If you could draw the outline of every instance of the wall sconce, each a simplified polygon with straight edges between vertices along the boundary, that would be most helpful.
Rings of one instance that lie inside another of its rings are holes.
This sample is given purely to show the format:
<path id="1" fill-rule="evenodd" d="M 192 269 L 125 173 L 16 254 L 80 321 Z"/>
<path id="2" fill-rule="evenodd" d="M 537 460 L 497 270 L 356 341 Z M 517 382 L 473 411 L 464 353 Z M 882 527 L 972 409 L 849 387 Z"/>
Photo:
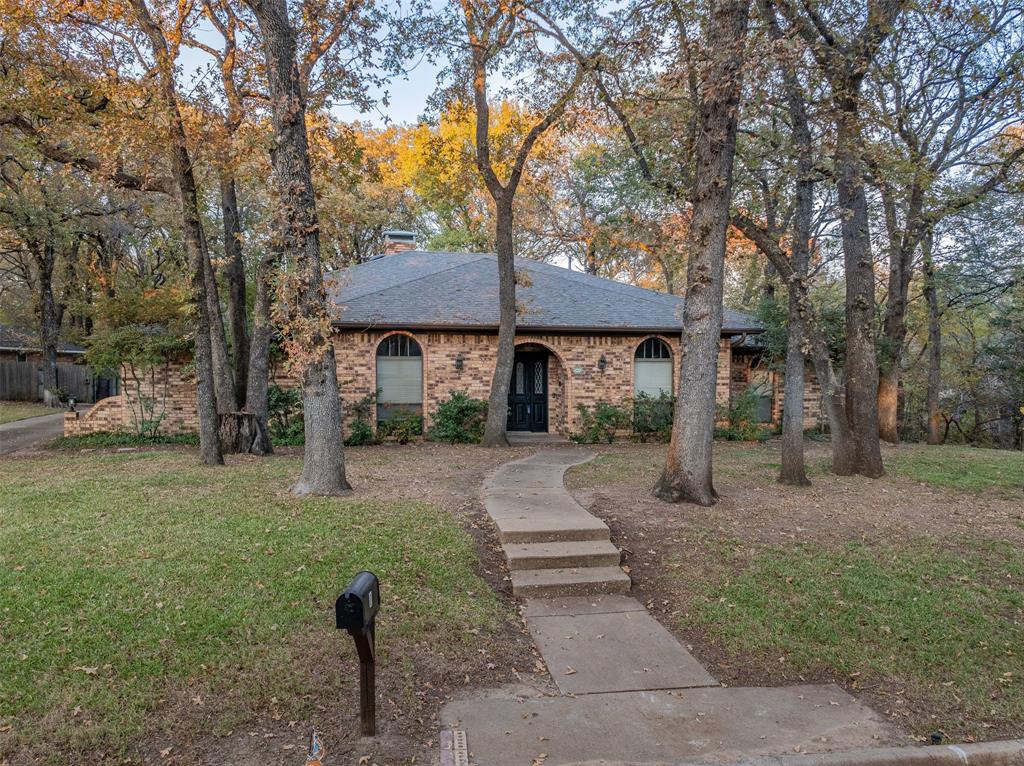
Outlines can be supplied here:
<path id="1" fill-rule="evenodd" d="M 597 362 L 597 366 L 600 372 L 604 372 L 607 366 L 607 361 L 606 357 L 603 353 Z"/>
<path id="2" fill-rule="evenodd" d="M 454 361 L 455 370 L 461 372 L 464 367 L 464 358 L 461 352 L 460 354 L 459 352 Z"/>

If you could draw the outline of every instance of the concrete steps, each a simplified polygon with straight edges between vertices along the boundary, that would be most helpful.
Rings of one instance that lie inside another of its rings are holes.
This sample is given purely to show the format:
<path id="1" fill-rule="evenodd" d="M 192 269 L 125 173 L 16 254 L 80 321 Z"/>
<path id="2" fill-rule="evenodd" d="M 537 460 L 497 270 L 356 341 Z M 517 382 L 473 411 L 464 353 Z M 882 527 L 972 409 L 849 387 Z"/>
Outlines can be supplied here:
<path id="1" fill-rule="evenodd" d="M 522 598 L 552 598 L 576 595 L 621 594 L 628 592 L 631 586 L 631 580 L 622 569 L 617 566 L 561 568 L 522 570 L 511 571 L 513 594 Z"/>
<path id="2" fill-rule="evenodd" d="M 503 546 L 511 570 L 549 569 L 591 567 L 618 567 L 621 557 L 620 551 L 606 539 L 563 542 L 554 542 L 515 544 L 510 543 Z"/>
<path id="3" fill-rule="evenodd" d="M 510 568 L 514 595 L 520 598 L 552 598 L 627 593 L 631 585 L 630 579 L 619 566 L 621 553 L 610 541 L 610 531 L 606 524 L 586 511 L 564 490 L 563 475 L 566 467 L 589 457 L 574 451 L 566 455 L 546 451 L 529 458 L 504 465 L 484 482 L 484 505 L 496 525 Z"/>

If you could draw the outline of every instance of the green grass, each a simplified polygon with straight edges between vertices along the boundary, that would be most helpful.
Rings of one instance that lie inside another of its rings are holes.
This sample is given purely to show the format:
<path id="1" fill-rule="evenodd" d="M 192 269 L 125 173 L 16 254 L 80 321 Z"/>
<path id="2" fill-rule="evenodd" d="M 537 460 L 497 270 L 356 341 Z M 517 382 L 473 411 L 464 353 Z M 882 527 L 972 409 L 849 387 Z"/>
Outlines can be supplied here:
<path id="1" fill-rule="evenodd" d="M 838 673 L 867 688 L 878 684 L 889 699 L 905 694 L 928 705 L 934 713 L 933 727 L 969 737 L 991 737 L 988 727 L 1019 735 L 1024 719 L 1024 552 L 1005 542 L 972 541 L 965 552 L 945 549 L 932 542 L 921 541 L 896 547 L 852 543 L 835 550 L 816 545 L 765 548 L 739 564 L 739 573 L 714 575 L 702 587 L 704 598 L 695 601 L 693 617 L 730 651 L 750 662 L 752 653 L 774 663 L 781 657 L 799 673 Z"/>
<path id="2" fill-rule="evenodd" d="M 936 446 L 914 445 L 903 445 L 897 450 L 886 454 L 887 469 L 896 475 L 903 475 L 932 486 L 977 492 L 993 490 L 1000 494 L 1009 494 L 1024 499 L 1024 453 L 1017 451 L 1009 451 L 949 445 Z"/>
<path id="3" fill-rule="evenodd" d="M 363 499 L 293 499 L 283 491 L 299 469 L 297 460 L 278 458 L 243 462 L 222 470 L 197 467 L 193 455 L 163 452 L 68 456 L 12 462 L 0 473 L 0 725 L 9 747 L 44 748 L 48 753 L 123 752 L 130 738 L 149 727 L 174 689 L 198 689 L 218 698 L 223 717 L 208 724 L 222 733 L 243 721 L 247 710 L 268 710 L 271 698 L 297 717 L 311 697 L 300 681 L 321 673 L 320 684 L 335 676 L 342 643 L 333 627 L 333 599 L 353 573 L 366 567 L 382 577 L 380 651 L 385 664 L 391 648 L 445 635 L 445 642 L 431 651 L 455 650 L 471 630 L 484 632 L 499 625 L 503 611 L 492 591 L 473 573 L 477 562 L 474 542 L 446 511 L 422 502 Z M 323 647 L 327 667 L 307 667 L 309 646 Z M 321 698 L 335 705 L 337 689 L 320 689 Z"/>
<path id="4" fill-rule="evenodd" d="M 55 408 L 49 407 L 39 403 L 29 402 L 0 401 L 0 425 L 29 418 L 46 415 L 59 414 L 62 410 Z"/>

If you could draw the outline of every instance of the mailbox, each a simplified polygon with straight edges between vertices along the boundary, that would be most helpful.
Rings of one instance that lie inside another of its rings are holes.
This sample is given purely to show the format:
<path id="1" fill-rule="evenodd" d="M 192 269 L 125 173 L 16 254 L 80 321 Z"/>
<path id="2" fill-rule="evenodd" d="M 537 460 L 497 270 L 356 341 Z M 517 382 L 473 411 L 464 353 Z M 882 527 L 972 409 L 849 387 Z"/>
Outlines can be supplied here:
<path id="1" fill-rule="evenodd" d="M 375 619 L 380 603 L 379 581 L 374 573 L 364 570 L 356 575 L 335 602 L 336 628 L 347 630 L 354 640 L 360 663 L 360 707 L 361 731 L 364 736 L 375 736 Z"/>
<path id="2" fill-rule="evenodd" d="M 351 631 L 363 631 L 372 627 L 380 604 L 379 580 L 372 572 L 364 571 L 357 574 L 343 593 L 338 597 L 335 607 L 337 628 Z"/>

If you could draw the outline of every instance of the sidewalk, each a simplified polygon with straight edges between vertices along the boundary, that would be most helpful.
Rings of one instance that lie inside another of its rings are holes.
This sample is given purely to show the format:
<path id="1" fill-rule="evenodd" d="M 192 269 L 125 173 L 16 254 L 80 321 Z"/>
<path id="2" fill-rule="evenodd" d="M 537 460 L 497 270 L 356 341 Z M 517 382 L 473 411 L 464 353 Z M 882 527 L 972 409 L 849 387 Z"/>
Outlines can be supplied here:
<path id="1" fill-rule="evenodd" d="M 501 466 L 484 484 L 484 503 L 496 524 L 512 570 L 514 592 L 525 600 L 523 614 L 559 694 L 551 694 L 549 687 L 511 686 L 472 695 L 450 702 L 441 713 L 444 726 L 464 733 L 470 763 L 485 766 L 550 766 L 593 762 L 664 763 L 691 761 L 726 763 L 751 757 L 872 748 L 906 743 L 907 739 L 871 710 L 834 685 L 808 685 L 780 688 L 723 688 L 678 641 L 635 600 L 626 594 L 631 586 L 605 524 L 587 512 L 564 489 L 561 478 L 568 467 L 589 460 L 593 455 L 570 448 L 542 450 L 531 457 Z"/>

